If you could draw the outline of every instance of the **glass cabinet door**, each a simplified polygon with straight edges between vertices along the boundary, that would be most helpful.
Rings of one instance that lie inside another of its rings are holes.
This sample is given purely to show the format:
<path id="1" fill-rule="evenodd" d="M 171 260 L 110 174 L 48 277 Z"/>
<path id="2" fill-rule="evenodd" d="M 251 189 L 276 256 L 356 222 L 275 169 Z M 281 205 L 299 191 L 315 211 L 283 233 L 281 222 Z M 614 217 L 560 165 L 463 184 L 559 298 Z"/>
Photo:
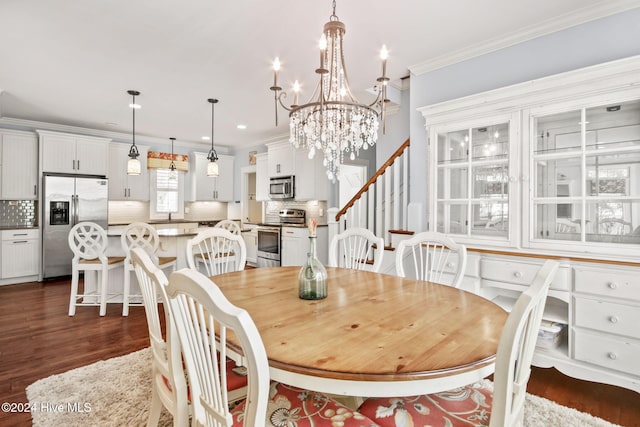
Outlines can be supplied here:
<path id="1" fill-rule="evenodd" d="M 437 171 L 435 175 L 437 197 L 435 213 L 436 228 L 438 232 L 471 236 L 490 236 L 506 239 L 509 235 L 509 205 L 510 195 L 509 163 L 511 138 L 509 122 L 499 123 L 437 133 L 436 159 L 435 164 Z"/>
<path id="2" fill-rule="evenodd" d="M 640 244 L 640 100 L 626 102 L 603 105 L 550 115 L 535 117 L 533 121 L 533 130 L 536 140 L 532 145 L 533 201 L 534 228 L 531 238 L 583 242 Z"/>

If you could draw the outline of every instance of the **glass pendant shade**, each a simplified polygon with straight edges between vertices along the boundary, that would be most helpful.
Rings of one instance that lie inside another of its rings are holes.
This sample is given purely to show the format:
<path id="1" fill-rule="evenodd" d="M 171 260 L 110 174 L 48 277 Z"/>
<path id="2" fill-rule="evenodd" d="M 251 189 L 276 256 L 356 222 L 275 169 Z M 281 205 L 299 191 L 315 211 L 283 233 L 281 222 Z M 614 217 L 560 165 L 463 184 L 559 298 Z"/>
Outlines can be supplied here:
<path id="1" fill-rule="evenodd" d="M 169 180 L 176 181 L 178 177 L 178 172 L 175 168 L 175 165 L 174 168 L 171 168 L 169 174 Z"/>
<path id="2" fill-rule="evenodd" d="M 141 161 L 136 158 L 130 158 L 127 163 L 127 174 L 130 175 L 140 175 L 141 173 Z"/>
<path id="3" fill-rule="evenodd" d="M 212 177 L 218 177 L 219 175 L 219 168 L 217 162 L 213 161 L 208 162 L 207 171 L 207 176 Z"/>

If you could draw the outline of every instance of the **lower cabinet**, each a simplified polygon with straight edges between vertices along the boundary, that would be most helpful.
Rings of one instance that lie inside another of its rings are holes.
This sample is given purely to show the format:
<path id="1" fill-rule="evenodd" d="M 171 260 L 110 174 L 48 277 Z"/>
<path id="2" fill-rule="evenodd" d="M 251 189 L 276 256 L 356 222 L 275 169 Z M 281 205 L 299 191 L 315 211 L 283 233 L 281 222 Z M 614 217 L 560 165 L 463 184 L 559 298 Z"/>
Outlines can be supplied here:
<path id="1" fill-rule="evenodd" d="M 23 229 L 21 230 L 4 230 L 1 232 L 2 240 L 2 269 L 1 271 L 2 279 L 8 279 L 25 276 L 37 275 L 39 271 L 39 229 Z"/>
<path id="2" fill-rule="evenodd" d="M 543 316 L 543 323 L 550 330 L 562 331 L 550 340 L 542 327 L 532 364 L 541 367 L 554 367 L 567 375 L 577 378 L 620 386 L 640 392 L 640 332 L 637 326 L 640 320 L 640 263 L 609 263 L 605 261 L 559 258 L 560 268 L 551 284 Z M 469 253 L 465 280 L 479 280 L 479 294 L 510 311 L 521 292 L 527 289 L 544 260 L 541 256 L 531 257 L 518 253 L 488 254 L 470 249 Z"/>
<path id="3" fill-rule="evenodd" d="M 255 227 L 249 227 L 245 225 L 246 231 L 242 231 L 242 236 L 244 240 L 246 248 L 246 260 L 247 264 L 254 267 L 257 266 L 257 231 Z"/>
<path id="4" fill-rule="evenodd" d="M 305 264 L 307 259 L 307 255 L 310 251 L 309 233 L 307 227 L 282 227 L 281 244 L 281 266 L 301 266 Z M 328 261 L 328 228 L 321 226 L 317 228 L 316 254 L 321 263 L 326 266 Z"/>

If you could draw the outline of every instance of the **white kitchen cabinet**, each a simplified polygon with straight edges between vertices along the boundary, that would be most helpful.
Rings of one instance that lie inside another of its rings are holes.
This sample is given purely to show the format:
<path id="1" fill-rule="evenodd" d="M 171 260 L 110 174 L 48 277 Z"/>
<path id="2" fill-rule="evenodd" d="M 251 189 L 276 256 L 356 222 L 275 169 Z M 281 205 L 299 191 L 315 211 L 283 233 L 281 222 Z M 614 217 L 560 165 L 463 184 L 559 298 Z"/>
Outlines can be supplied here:
<path id="1" fill-rule="evenodd" d="M 308 228 L 286 227 L 282 227 L 281 242 L 281 266 L 303 266 L 307 259 L 307 254 L 310 250 L 309 237 Z"/>
<path id="2" fill-rule="evenodd" d="M 305 264 L 307 259 L 307 255 L 310 251 L 310 246 L 309 233 L 307 227 L 291 227 L 283 226 L 281 237 L 281 266 L 301 266 Z M 317 228 L 316 251 L 316 255 L 320 262 L 326 266 L 328 261 L 328 227 L 321 226 Z"/>
<path id="3" fill-rule="evenodd" d="M 35 133 L 12 131 L 3 131 L 0 135 L 2 145 L 1 198 L 7 200 L 25 200 L 36 199 L 38 194 L 38 142 Z"/>
<path id="4" fill-rule="evenodd" d="M 130 144 L 114 143 L 109 143 L 109 200 L 130 200 L 149 201 L 149 176 L 147 168 L 147 155 L 149 147 L 136 144 L 140 155 L 138 158 L 141 163 L 141 171 L 140 175 L 127 175 L 128 154 L 130 149 Z"/>
<path id="5" fill-rule="evenodd" d="M 295 200 L 303 201 L 312 200 L 327 200 L 328 194 L 328 187 L 329 181 L 326 174 L 326 170 L 322 163 L 323 158 L 322 153 L 316 153 L 313 159 L 309 159 L 307 149 L 297 149 L 295 152 L 295 174 L 296 178 L 295 187 Z"/>
<path id="6" fill-rule="evenodd" d="M 242 232 L 242 236 L 244 240 L 246 248 L 246 261 L 248 265 L 256 267 L 257 263 L 257 231 L 256 226 L 244 225 L 245 231 Z"/>
<path id="7" fill-rule="evenodd" d="M 289 176 L 295 174 L 294 161 L 294 150 L 289 142 L 282 143 L 267 144 L 268 150 L 268 174 L 269 178 L 274 177 Z"/>
<path id="8" fill-rule="evenodd" d="M 40 150 L 42 161 L 42 172 L 97 175 L 107 176 L 108 171 L 109 143 L 110 139 L 44 131 L 38 131 L 40 138 Z"/>
<path id="9" fill-rule="evenodd" d="M 328 195 L 328 188 L 329 182 L 323 164 L 323 160 L 322 153 L 317 152 L 313 159 L 308 159 L 308 151 L 305 149 L 296 149 L 288 142 L 279 142 L 277 143 L 267 144 L 268 149 L 267 156 L 267 178 L 264 183 L 267 187 L 267 198 L 257 200 L 268 200 L 268 179 L 275 177 L 295 175 L 295 200 L 303 201 L 314 200 L 326 200 Z"/>
<path id="10" fill-rule="evenodd" d="M 268 172 L 268 153 L 261 153 L 256 155 L 256 200 L 259 202 L 266 201 L 270 201 L 269 193 L 269 189 L 270 179 Z"/>
<path id="11" fill-rule="evenodd" d="M 38 275 L 39 269 L 39 229 L 17 229 L 15 230 L 4 230 L 1 232 L 2 240 L 2 269 L 1 271 L 2 279 L 8 279 L 18 277 Z"/>
<path id="12" fill-rule="evenodd" d="M 220 201 L 224 202 L 233 201 L 234 163 L 234 156 L 218 155 L 219 177 L 211 177 L 207 176 L 207 166 L 209 161 L 207 158 L 207 153 L 192 152 L 189 159 L 190 163 L 190 170 L 188 175 L 189 181 L 189 185 L 186 198 L 190 201 Z"/>

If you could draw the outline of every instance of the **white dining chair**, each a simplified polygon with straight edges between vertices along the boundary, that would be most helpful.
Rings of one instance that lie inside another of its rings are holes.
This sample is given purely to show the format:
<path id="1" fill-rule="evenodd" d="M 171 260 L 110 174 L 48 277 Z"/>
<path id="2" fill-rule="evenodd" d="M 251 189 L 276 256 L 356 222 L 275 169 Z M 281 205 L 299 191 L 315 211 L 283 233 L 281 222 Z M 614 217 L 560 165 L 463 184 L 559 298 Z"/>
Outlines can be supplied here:
<path id="1" fill-rule="evenodd" d="M 68 237 L 68 243 L 73 253 L 71 287 L 69 309 L 68 316 L 75 316 L 76 306 L 99 306 L 99 316 L 105 316 L 108 298 L 112 296 L 108 294 L 108 272 L 112 270 L 123 266 L 125 257 L 115 256 L 106 256 L 108 241 L 106 231 L 99 225 L 93 222 L 82 222 L 75 225 L 70 231 Z M 86 272 L 96 272 L 95 282 L 97 287 L 96 292 L 88 292 L 87 287 Z M 85 271 L 84 292 L 79 293 L 79 271 Z"/>
<path id="2" fill-rule="evenodd" d="M 559 265 L 556 261 L 547 260 L 542 266 L 530 287 L 520 295 L 507 319 L 501 335 L 496 357 L 493 390 L 484 382 L 476 383 L 441 393 L 409 397 L 367 398 L 358 410 L 382 427 L 394 427 L 398 425 L 429 425 L 436 424 L 453 426 L 486 425 L 488 419 L 490 427 L 516 426 L 522 424 L 524 404 L 527 383 L 531 372 L 531 364 L 548 291 Z"/>
<path id="3" fill-rule="evenodd" d="M 360 270 L 369 270 L 375 272 L 379 272 L 382 263 L 384 252 L 384 242 L 383 238 L 375 236 L 370 230 L 364 228 L 352 227 L 342 233 L 338 234 L 333 237 L 329 247 L 329 261 L 328 265 L 332 267 L 341 267 Z M 373 259 L 372 263 L 369 262 Z"/>
<path id="4" fill-rule="evenodd" d="M 190 407 L 188 403 L 187 385 L 182 365 L 182 359 L 180 346 L 174 323 L 170 321 L 168 314 L 165 309 L 166 329 L 166 342 L 163 337 L 157 297 L 161 292 L 161 287 L 167 285 L 167 278 L 150 257 L 148 252 L 142 247 L 134 247 L 129 252 L 130 262 L 135 272 L 140 288 L 144 304 L 152 355 L 152 398 L 147 426 L 157 426 L 163 405 L 172 414 L 175 426 L 189 426 Z"/>
<path id="5" fill-rule="evenodd" d="M 128 316 L 130 305 L 143 305 L 143 303 L 132 302 L 132 299 L 140 298 L 142 295 L 131 295 L 131 274 L 134 268 L 131 259 L 131 249 L 138 247 L 146 251 L 150 256 L 154 263 L 162 269 L 170 269 L 175 272 L 176 264 L 176 257 L 161 257 L 157 256 L 160 240 L 156 229 L 149 224 L 140 222 L 130 224 L 126 227 L 121 236 L 121 245 L 126 255 L 124 263 L 123 307 L 122 316 Z"/>
<path id="6" fill-rule="evenodd" d="M 233 234 L 229 231 L 222 228 L 212 227 L 199 232 L 194 238 L 187 240 L 186 253 L 188 267 L 200 272 L 200 266 L 204 266 L 204 272 L 208 277 L 232 271 L 240 271 L 245 268 L 246 260 L 246 246 L 243 238 L 239 235 Z"/>
<path id="7" fill-rule="evenodd" d="M 166 306 L 164 311 L 165 317 L 166 341 L 163 337 L 158 306 L 158 295 L 162 295 L 162 288 L 167 286 L 168 280 L 164 273 L 153 261 L 149 256 L 148 252 L 139 247 L 131 249 L 131 261 L 141 289 L 146 315 L 153 360 L 152 365 L 152 401 L 147 426 L 157 426 L 163 405 L 173 416 L 174 426 L 188 426 L 191 413 L 191 406 L 189 400 L 189 387 L 186 381 L 186 375 L 183 364 L 180 342 L 173 322 Z M 230 402 L 237 402 L 246 396 L 247 379 L 245 375 L 236 373 L 233 369 L 238 365 L 228 358 L 227 362 L 226 383 Z"/>
<path id="8" fill-rule="evenodd" d="M 360 414 L 319 393 L 301 389 L 270 381 L 269 363 L 260 333 L 248 312 L 231 304 L 213 281 L 194 270 L 183 269 L 171 274 L 168 286 L 163 288 L 169 311 L 179 335 L 189 380 L 193 406 L 193 426 L 231 426 L 262 427 L 266 425 L 301 425 L 357 427 L 375 425 Z M 227 367 L 225 361 L 227 338 L 231 333 L 235 336 L 241 348 L 248 375 L 247 398 L 231 410 L 224 380 Z"/>
<path id="9" fill-rule="evenodd" d="M 232 234 L 239 235 L 241 234 L 241 229 L 237 222 L 236 221 L 225 219 L 227 220 L 222 220 L 218 222 L 214 225 L 214 228 L 222 228 L 231 232 Z"/>
<path id="10" fill-rule="evenodd" d="M 396 252 L 396 274 L 401 277 L 407 277 L 449 285 L 459 288 L 462 282 L 466 266 L 467 256 L 466 246 L 459 244 L 442 234 L 433 232 L 423 232 L 416 235 L 399 243 Z M 406 275 L 405 266 L 413 267 L 413 276 Z"/>

